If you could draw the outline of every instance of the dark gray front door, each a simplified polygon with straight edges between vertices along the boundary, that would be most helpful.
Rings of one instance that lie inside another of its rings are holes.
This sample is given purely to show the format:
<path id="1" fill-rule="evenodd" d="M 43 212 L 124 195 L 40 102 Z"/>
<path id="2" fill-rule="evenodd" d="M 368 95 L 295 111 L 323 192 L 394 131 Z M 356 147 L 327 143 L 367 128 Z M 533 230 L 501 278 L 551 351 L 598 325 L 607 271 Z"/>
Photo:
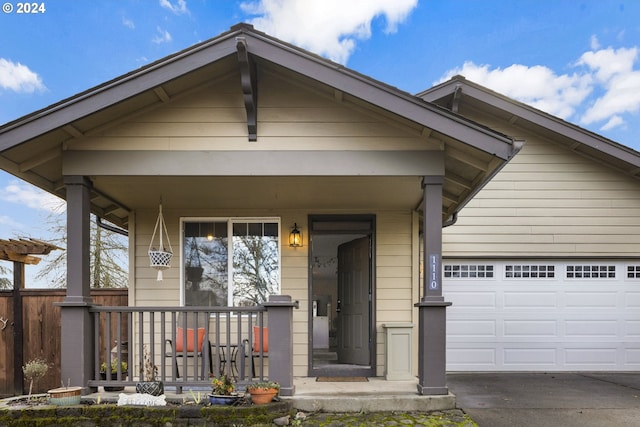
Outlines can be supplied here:
<path id="1" fill-rule="evenodd" d="M 376 376 L 375 309 L 375 264 L 375 215 L 313 215 L 309 217 L 310 240 L 309 262 L 310 274 L 309 297 L 312 303 L 309 315 L 310 332 L 309 349 L 309 376 Z"/>
<path id="2" fill-rule="evenodd" d="M 337 350 L 339 362 L 347 364 L 369 365 L 369 286 L 370 282 L 369 271 L 369 237 L 363 237 L 338 246 L 338 326 L 338 343 Z"/>

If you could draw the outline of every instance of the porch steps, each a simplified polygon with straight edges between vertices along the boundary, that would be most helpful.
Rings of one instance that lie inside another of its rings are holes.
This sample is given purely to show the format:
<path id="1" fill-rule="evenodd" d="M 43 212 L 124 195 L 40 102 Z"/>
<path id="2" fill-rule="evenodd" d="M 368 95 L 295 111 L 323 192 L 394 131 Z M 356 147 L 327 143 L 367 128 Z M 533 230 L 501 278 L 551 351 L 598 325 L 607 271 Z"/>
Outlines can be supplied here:
<path id="1" fill-rule="evenodd" d="M 309 412 L 319 411 L 336 413 L 349 412 L 386 412 L 391 411 L 418 412 L 455 409 L 456 401 L 455 395 L 451 394 L 439 396 L 422 396 L 417 393 L 417 381 L 387 381 L 382 378 L 369 378 L 369 382 L 316 382 L 315 378 L 294 378 L 295 391 L 294 396 L 281 398 L 292 401 L 293 407 L 299 410 Z"/>

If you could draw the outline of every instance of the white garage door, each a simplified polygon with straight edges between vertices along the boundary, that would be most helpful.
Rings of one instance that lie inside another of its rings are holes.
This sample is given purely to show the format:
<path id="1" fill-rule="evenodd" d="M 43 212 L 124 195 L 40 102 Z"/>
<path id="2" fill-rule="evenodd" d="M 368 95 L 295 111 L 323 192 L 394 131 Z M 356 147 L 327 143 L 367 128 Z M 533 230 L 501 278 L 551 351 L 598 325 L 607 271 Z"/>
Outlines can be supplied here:
<path id="1" fill-rule="evenodd" d="M 629 371 L 640 369 L 640 264 L 627 262 L 589 261 L 489 261 L 447 260 L 443 263 L 444 269 L 443 289 L 446 301 L 454 303 L 447 311 L 447 370 L 452 371 L 565 371 L 606 370 Z"/>

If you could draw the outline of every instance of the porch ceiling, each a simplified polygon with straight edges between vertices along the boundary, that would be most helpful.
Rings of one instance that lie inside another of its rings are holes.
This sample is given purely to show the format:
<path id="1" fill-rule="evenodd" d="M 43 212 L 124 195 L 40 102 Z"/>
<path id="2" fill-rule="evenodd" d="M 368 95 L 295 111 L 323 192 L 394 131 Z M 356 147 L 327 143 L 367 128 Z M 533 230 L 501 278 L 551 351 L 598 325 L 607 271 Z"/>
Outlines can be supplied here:
<path id="1" fill-rule="evenodd" d="M 413 209 L 419 202 L 422 194 L 420 177 L 223 177 L 216 176 L 200 177 L 109 177 L 101 176 L 94 178 L 94 186 L 99 192 L 103 188 L 108 189 L 111 195 L 131 209 L 157 208 L 161 196 L 164 209 L 177 209 L 197 215 L 196 210 L 231 209 L 235 212 L 254 209 L 339 209 L 362 210 L 387 209 Z"/>

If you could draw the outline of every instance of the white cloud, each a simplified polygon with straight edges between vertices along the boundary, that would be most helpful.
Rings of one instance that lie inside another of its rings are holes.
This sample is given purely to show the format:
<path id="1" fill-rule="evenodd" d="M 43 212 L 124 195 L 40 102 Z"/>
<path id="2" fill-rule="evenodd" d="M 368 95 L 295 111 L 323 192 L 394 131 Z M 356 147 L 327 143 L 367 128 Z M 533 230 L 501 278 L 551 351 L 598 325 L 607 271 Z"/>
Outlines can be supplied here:
<path id="1" fill-rule="evenodd" d="M 603 126 L 599 130 L 605 131 L 613 129 L 617 127 L 623 126 L 625 123 L 623 119 L 619 116 L 615 116 L 611 117 L 609 121 Z"/>
<path id="2" fill-rule="evenodd" d="M 601 122 L 600 130 L 605 131 L 627 125 L 626 115 L 637 114 L 640 110 L 640 69 L 635 69 L 640 55 L 640 48 L 636 47 L 614 49 L 610 47 L 602 49 L 596 37 L 592 35 L 591 42 L 592 50 L 583 53 L 573 65 L 574 73 L 557 74 L 550 68 L 538 65 L 532 66 L 514 64 L 503 69 L 467 62 L 461 67 L 448 71 L 440 81 L 444 81 L 459 73 L 472 81 L 558 117 L 572 120 L 583 125 L 590 125 Z"/>
<path id="3" fill-rule="evenodd" d="M 589 77 L 576 74 L 570 75 L 557 75 L 549 68 L 542 66 L 527 66 L 515 64 L 503 69 L 499 68 L 492 69 L 487 65 L 477 65 L 472 62 L 467 62 L 461 67 L 448 71 L 440 81 L 445 81 L 458 74 L 462 75 L 472 81 L 487 87 L 495 91 L 525 103 L 554 115 L 565 119 L 573 115 L 577 106 L 581 104 L 589 94 L 591 90 Z"/>
<path id="4" fill-rule="evenodd" d="M 0 88 L 11 90 L 17 92 L 33 93 L 35 91 L 44 91 L 46 88 L 42 81 L 41 77 L 36 73 L 30 70 L 27 66 L 2 58 L 0 58 Z"/>
<path id="5" fill-rule="evenodd" d="M 353 0 L 349 1 L 339 0 L 259 0 L 240 3 L 242 10 L 246 13 L 259 16 L 249 21 L 259 30 L 344 64 L 355 49 L 356 41 L 371 38 L 371 21 L 377 17 L 384 17 L 386 24 L 385 33 L 393 33 L 417 5 L 418 0 Z"/>
<path id="6" fill-rule="evenodd" d="M 595 73 L 595 77 L 601 81 L 606 82 L 616 75 L 625 74 L 631 72 L 635 61 L 638 55 L 638 48 L 629 48 L 631 49 L 622 48 L 615 50 L 611 48 L 585 52 L 576 64 L 581 65 L 586 65 L 591 71 Z"/>
<path id="7" fill-rule="evenodd" d="M 640 70 L 633 70 L 638 58 L 639 52 L 638 47 L 614 49 L 610 47 L 608 48 L 584 53 L 576 65 L 584 65 L 595 77 L 605 93 L 594 101 L 581 118 L 581 123 L 586 124 L 608 120 L 602 129 L 610 129 L 623 125 L 624 121 L 620 116 L 620 120 L 611 120 L 623 113 L 637 113 L 640 109 Z"/>
<path id="8" fill-rule="evenodd" d="M 157 34 L 152 40 L 152 42 L 157 44 L 164 43 L 172 41 L 172 37 L 170 33 L 167 31 L 159 27 L 157 27 Z"/>
<path id="9" fill-rule="evenodd" d="M 605 93 L 594 102 L 581 118 L 582 123 L 587 124 L 607 120 L 612 116 L 627 113 L 637 113 L 640 109 L 640 70 L 619 75 L 613 78 L 607 83 Z"/>
<path id="10" fill-rule="evenodd" d="M 135 25 L 133 21 L 127 18 L 123 17 L 122 20 L 122 25 L 130 29 L 135 29 Z"/>
<path id="11" fill-rule="evenodd" d="M 183 14 L 188 13 L 187 5 L 186 4 L 186 0 L 179 0 L 172 4 L 170 0 L 159 0 L 160 6 L 167 9 L 176 14 Z"/>
<path id="12" fill-rule="evenodd" d="M 38 188 L 22 182 L 16 181 L 11 181 L 8 185 L 0 190 L 0 200 L 23 205 L 30 208 L 35 209 L 59 213 L 64 206 L 64 202 L 59 198 Z"/>

